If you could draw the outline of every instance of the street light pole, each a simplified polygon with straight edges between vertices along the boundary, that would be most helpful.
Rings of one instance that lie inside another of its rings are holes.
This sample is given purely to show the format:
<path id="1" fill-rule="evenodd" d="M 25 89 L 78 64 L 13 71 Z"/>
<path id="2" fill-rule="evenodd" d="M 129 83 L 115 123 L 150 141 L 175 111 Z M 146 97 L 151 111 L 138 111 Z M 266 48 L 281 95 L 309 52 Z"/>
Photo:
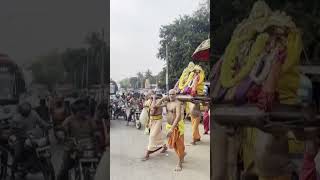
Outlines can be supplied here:
<path id="1" fill-rule="evenodd" d="M 86 64 L 87 65 L 86 70 L 86 84 L 87 94 L 88 96 L 89 86 L 89 78 L 88 80 L 89 76 L 89 60 L 90 50 L 88 47 L 87 51 Z"/>
<path id="2" fill-rule="evenodd" d="M 168 48 L 166 44 L 166 88 L 167 94 L 169 90 L 168 79 L 168 68 L 169 70 L 168 65 L 169 64 L 168 57 Z"/>
<path id="3" fill-rule="evenodd" d="M 104 35 L 104 28 L 102 28 L 102 39 L 103 43 L 101 48 L 102 48 L 100 52 L 101 54 L 101 80 L 100 78 L 101 84 L 101 102 L 104 97 L 104 83 L 105 85 L 104 78 L 104 70 L 105 72 L 104 67 L 105 69 L 104 64 L 105 59 L 104 42 L 105 42 Z"/>

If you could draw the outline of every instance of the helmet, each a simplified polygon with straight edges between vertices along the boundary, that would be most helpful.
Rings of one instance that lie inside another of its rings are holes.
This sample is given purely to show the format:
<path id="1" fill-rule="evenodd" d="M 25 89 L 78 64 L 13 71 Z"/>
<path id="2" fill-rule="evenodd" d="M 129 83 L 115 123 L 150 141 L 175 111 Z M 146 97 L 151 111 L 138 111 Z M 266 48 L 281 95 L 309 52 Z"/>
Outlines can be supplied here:
<path id="1" fill-rule="evenodd" d="M 30 103 L 28 102 L 23 102 L 25 103 L 21 103 L 18 107 L 18 111 L 22 116 L 26 117 L 31 113 L 32 107 Z"/>

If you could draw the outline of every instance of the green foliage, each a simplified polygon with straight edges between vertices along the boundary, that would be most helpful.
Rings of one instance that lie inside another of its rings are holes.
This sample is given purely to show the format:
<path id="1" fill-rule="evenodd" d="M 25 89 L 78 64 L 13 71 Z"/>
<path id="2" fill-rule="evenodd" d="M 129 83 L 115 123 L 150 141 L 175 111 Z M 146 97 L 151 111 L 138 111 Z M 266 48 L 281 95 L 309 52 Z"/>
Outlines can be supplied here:
<path id="1" fill-rule="evenodd" d="M 164 67 L 162 71 L 158 73 L 157 77 L 158 83 L 159 88 L 164 89 L 166 88 L 166 70 Z"/>
<path id="2" fill-rule="evenodd" d="M 210 22 L 209 18 L 210 14 L 209 7 L 209 0 L 204 0 L 199 6 L 198 10 L 197 10 L 191 15 L 187 15 L 181 16 L 174 20 L 171 24 L 161 26 L 160 31 L 160 47 L 158 52 L 157 57 L 162 60 L 166 60 L 166 45 L 168 46 L 169 62 L 169 87 L 173 87 L 180 76 L 183 70 L 188 64 L 192 59 L 191 57 L 196 48 L 201 44 L 201 42 L 209 38 L 209 34 Z M 160 88 L 165 89 L 166 87 L 166 70 L 164 67 L 163 70 L 156 75 L 152 75 L 152 71 L 148 70 L 144 73 L 137 73 L 136 79 L 134 77 L 123 79 L 120 83 L 122 87 L 132 87 L 132 84 L 136 83 L 135 80 L 138 80 L 139 87 L 143 87 L 146 79 L 149 79 L 151 84 L 155 84 L 157 83 Z M 195 62 L 196 64 L 200 64 L 205 71 L 207 76 L 210 68 L 209 63 L 205 62 Z"/>
<path id="3" fill-rule="evenodd" d="M 52 89 L 55 84 L 62 81 L 64 78 L 64 67 L 60 54 L 56 51 L 52 51 L 54 52 L 51 52 L 46 55 L 37 57 L 34 61 L 30 68 L 32 71 L 33 76 L 35 81 L 39 83 L 44 84 L 50 89 Z"/>
<path id="4" fill-rule="evenodd" d="M 144 75 L 145 79 L 149 79 L 149 80 L 151 84 L 155 84 L 156 82 L 156 80 L 157 78 L 151 74 L 153 73 L 148 69 L 145 73 L 145 77 Z"/>
<path id="5" fill-rule="evenodd" d="M 130 78 L 129 79 L 129 83 L 131 88 L 136 88 L 134 89 L 138 88 L 138 78 L 136 77 L 132 77 Z"/>
<path id="6" fill-rule="evenodd" d="M 210 17 L 209 8 L 209 1 L 204 1 L 204 3 L 200 5 L 198 10 L 194 12 L 191 16 L 187 15 L 181 16 L 175 20 L 170 24 L 161 26 L 160 31 L 160 48 L 157 57 L 163 60 L 166 60 L 166 46 L 168 47 L 169 65 L 169 86 L 173 87 L 176 82 L 179 78 L 183 70 L 188 64 L 192 59 L 191 57 L 196 48 L 201 44 L 201 42 L 209 38 L 210 22 L 209 15 Z M 207 64 L 202 64 L 202 66 L 208 73 L 209 66 L 208 62 Z M 164 74 L 163 72 L 158 75 L 164 76 L 158 79 L 165 79 L 165 72 Z M 198 62 L 195 63 L 198 64 Z"/>
<path id="7" fill-rule="evenodd" d="M 137 74 L 138 82 L 138 88 L 143 88 L 144 86 L 144 78 L 145 80 L 143 73 L 142 72 L 138 72 Z"/>
<path id="8" fill-rule="evenodd" d="M 130 85 L 129 78 L 126 78 L 120 81 L 120 83 L 121 88 L 122 88 L 126 89 L 130 87 Z"/>
<path id="9" fill-rule="evenodd" d="M 76 87 L 83 88 L 90 85 L 97 84 L 101 82 L 101 70 L 103 60 L 104 62 L 104 77 L 108 76 L 109 73 L 108 68 L 106 61 L 109 56 L 109 52 L 107 52 L 106 44 L 101 33 L 93 32 L 87 35 L 84 42 L 89 46 L 88 49 L 84 48 L 69 48 L 60 53 L 56 51 L 45 56 L 42 56 L 38 58 L 32 63 L 31 68 L 33 72 L 34 81 L 41 84 L 46 84 L 51 87 L 56 84 L 60 82 L 70 83 L 75 85 Z M 105 78 L 103 82 L 108 83 L 109 79 Z M 87 76 L 87 71 L 88 73 L 88 79 Z"/>

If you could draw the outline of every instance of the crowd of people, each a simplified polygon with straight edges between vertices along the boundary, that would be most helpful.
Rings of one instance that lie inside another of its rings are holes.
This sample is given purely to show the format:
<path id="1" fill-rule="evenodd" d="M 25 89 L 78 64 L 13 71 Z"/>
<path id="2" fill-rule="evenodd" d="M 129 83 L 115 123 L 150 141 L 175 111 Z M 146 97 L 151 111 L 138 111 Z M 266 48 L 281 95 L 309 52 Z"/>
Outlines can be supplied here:
<path id="1" fill-rule="evenodd" d="M 190 115 L 192 124 L 192 140 L 191 144 L 195 146 L 197 142 L 201 141 L 201 136 L 199 132 L 199 126 L 201 117 L 200 102 L 193 101 L 191 102 L 182 102 L 177 99 L 177 93 L 175 89 L 171 89 L 168 96 L 163 96 L 154 92 L 155 91 L 150 90 L 147 95 L 144 103 L 144 107 L 148 110 L 149 117 L 147 122 L 145 122 L 145 128 L 148 129 L 149 135 L 149 141 L 145 155 L 142 160 L 145 161 L 149 159 L 150 155 L 160 150 L 160 153 L 165 153 L 167 150 L 167 145 L 176 152 L 178 159 L 177 165 L 174 171 L 181 171 L 184 160 L 185 155 L 186 157 L 185 146 L 185 140 L 184 136 L 185 132 L 185 121 L 186 116 Z M 204 127 L 204 134 L 209 134 L 210 128 L 210 120 L 209 115 L 210 111 L 206 103 L 203 119 Z M 165 127 L 166 133 L 166 137 L 168 138 L 168 142 L 166 144 L 163 138 L 163 134 L 162 125 L 163 121 L 164 109 L 166 112 L 166 123 Z M 188 112 L 185 111 L 188 109 Z"/>
<path id="2" fill-rule="evenodd" d="M 13 148 L 13 158 L 12 171 L 15 171 L 19 162 L 23 159 L 24 145 L 28 133 L 36 127 L 40 127 L 48 136 L 49 130 L 53 128 L 54 134 L 57 129 L 63 130 L 64 134 L 64 153 L 62 159 L 62 164 L 57 177 L 58 180 L 63 180 L 67 179 L 69 169 L 73 167 L 74 163 L 70 156 L 74 149 L 74 148 L 68 141 L 69 138 L 74 138 L 78 140 L 80 139 L 87 138 L 92 140 L 96 146 L 96 153 L 101 157 L 109 143 L 109 141 L 107 137 L 109 132 L 108 113 L 108 109 L 107 102 L 102 102 L 98 104 L 93 98 L 87 97 L 83 98 L 79 97 L 74 98 L 71 102 L 62 96 L 48 96 L 48 97 L 40 99 L 39 106 L 33 108 L 31 104 L 27 101 L 23 102 L 18 105 L 17 111 L 10 122 L 10 134 L 15 134 L 18 143 L 14 144 Z M 1 136 L 1 142 L 7 142 L 9 137 L 5 137 Z"/>
<path id="3" fill-rule="evenodd" d="M 108 124 L 108 119 L 107 102 L 102 102 L 98 104 L 93 97 L 85 96 L 87 97 L 74 98 L 72 102 L 61 96 L 54 97 L 49 97 L 47 100 L 49 106 L 47 106 L 44 99 L 40 99 L 40 106 L 36 108 L 37 111 L 41 117 L 47 121 L 49 116 L 52 121 L 54 128 L 60 128 L 64 130 L 67 137 L 72 137 L 78 139 L 88 138 L 92 138 L 97 141 L 97 152 L 102 153 L 105 149 L 109 142 L 107 136 L 109 131 Z M 70 144 L 66 144 L 64 149 L 63 162 L 57 179 L 62 180 L 67 178 L 68 170 L 73 167 L 74 162 L 70 159 L 70 155 L 74 149 Z"/>

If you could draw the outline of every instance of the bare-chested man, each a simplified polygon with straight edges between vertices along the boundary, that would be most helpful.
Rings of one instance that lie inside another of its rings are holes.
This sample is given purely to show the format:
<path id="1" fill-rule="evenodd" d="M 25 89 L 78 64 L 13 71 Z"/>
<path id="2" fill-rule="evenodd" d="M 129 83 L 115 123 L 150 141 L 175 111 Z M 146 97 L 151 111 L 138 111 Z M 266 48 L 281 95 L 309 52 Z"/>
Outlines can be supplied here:
<path id="1" fill-rule="evenodd" d="M 185 155 L 186 155 L 185 151 L 184 138 L 184 122 L 181 116 L 181 102 L 179 102 L 176 98 L 176 91 L 172 88 L 169 92 L 169 97 L 165 97 L 160 100 L 159 103 L 160 104 L 166 101 L 170 101 L 166 103 L 167 111 L 167 125 L 166 125 L 168 141 L 169 148 L 173 148 L 178 156 L 179 159 L 175 171 L 181 171 L 182 169 L 182 164 L 184 160 Z"/>
<path id="2" fill-rule="evenodd" d="M 156 104 L 160 102 L 160 97 L 155 95 L 154 91 L 149 91 L 149 94 L 152 99 L 151 100 L 150 115 L 150 119 L 148 127 L 150 128 L 149 143 L 148 145 L 146 154 L 143 160 L 145 160 L 149 159 L 149 155 L 161 149 L 162 149 L 161 153 L 162 153 L 166 152 L 167 148 L 165 143 L 164 142 L 162 134 L 162 111 L 163 105 L 158 105 Z"/>

